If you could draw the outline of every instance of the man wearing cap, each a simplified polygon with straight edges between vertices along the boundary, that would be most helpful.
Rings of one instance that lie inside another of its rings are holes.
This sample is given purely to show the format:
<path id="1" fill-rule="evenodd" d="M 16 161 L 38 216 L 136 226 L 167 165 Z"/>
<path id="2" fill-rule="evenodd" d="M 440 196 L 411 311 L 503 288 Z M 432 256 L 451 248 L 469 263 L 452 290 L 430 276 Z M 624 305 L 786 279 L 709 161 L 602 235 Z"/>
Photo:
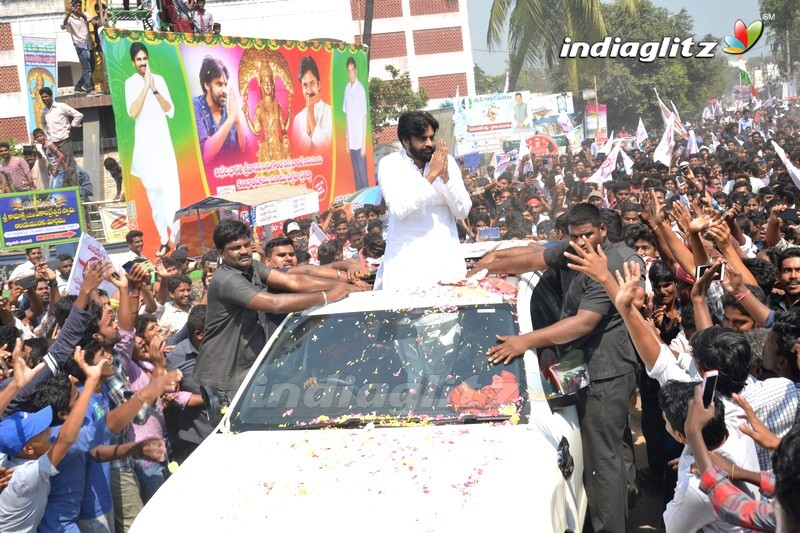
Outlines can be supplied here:
<path id="1" fill-rule="evenodd" d="M 85 363 L 82 353 L 75 355 L 75 360 L 87 377 L 84 388 L 52 445 L 50 427 L 54 419 L 52 407 L 48 405 L 33 413 L 17 412 L 0 422 L 0 453 L 5 455 L 0 462 L 4 468 L 13 468 L 14 472 L 8 485 L 0 494 L 0 523 L 5 533 L 35 531 L 42 520 L 50 491 L 50 478 L 60 473 L 56 468 L 73 446 L 73 453 L 86 453 L 96 444 L 90 437 L 90 433 L 102 434 L 109 433 L 105 421 L 82 432 L 82 425 L 89 402 L 100 380 L 103 367 L 109 365 L 106 360 L 91 366 Z M 18 380 L 16 375 L 11 390 L 20 390 L 28 381 L 23 377 Z"/>
<path id="2" fill-rule="evenodd" d="M 548 215 L 542 214 L 544 206 L 539 198 L 531 198 L 526 202 L 526 206 L 532 217 L 532 235 L 537 235 L 537 225 L 550 219 Z"/>
<path id="3" fill-rule="evenodd" d="M 603 194 L 595 190 L 588 195 L 587 202 L 598 207 L 602 207 L 604 200 Z"/>

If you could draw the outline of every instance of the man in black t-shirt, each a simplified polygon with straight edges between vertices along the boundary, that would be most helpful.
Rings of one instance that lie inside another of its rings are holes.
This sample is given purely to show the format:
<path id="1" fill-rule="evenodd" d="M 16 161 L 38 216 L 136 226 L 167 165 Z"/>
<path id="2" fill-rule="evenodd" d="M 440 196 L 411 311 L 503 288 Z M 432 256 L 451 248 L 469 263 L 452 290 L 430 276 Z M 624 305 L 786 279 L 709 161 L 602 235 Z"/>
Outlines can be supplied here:
<path id="1" fill-rule="evenodd" d="M 602 223 L 600 210 L 591 204 L 583 203 L 575 206 L 566 214 L 570 239 L 547 249 L 531 252 L 529 247 L 490 254 L 476 265 L 474 272 L 485 268 L 491 273 L 520 273 L 549 269 L 559 271 L 564 291 L 560 320 L 552 325 L 519 336 L 498 336 L 498 344 L 488 351 L 489 360 L 496 364 L 509 362 L 527 350 L 569 344 L 571 349 L 582 349 L 592 384 L 578 394 L 584 457 L 584 479 L 594 531 L 624 531 L 627 506 L 627 487 L 623 457 L 623 436 L 627 425 L 628 401 L 635 387 L 636 356 L 623 321 L 603 287 L 586 275 L 569 269 L 565 252 L 572 252 L 571 245 L 596 248 L 600 245 L 607 257 L 610 272 L 623 269 L 623 259 L 617 249 L 606 237 L 606 226 Z"/>

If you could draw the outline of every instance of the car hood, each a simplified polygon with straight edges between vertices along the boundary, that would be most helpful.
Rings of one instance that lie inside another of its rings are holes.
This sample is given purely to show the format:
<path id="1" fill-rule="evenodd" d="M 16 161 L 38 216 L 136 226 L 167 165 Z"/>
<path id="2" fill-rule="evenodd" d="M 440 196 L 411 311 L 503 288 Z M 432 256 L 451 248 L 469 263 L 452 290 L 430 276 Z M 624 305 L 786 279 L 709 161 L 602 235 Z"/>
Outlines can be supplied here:
<path id="1" fill-rule="evenodd" d="M 137 518 L 132 531 L 163 531 L 170 527 L 223 531 L 254 530 L 258 526 L 296 527 L 304 522 L 315 523 L 322 518 L 349 522 L 348 530 L 411 527 L 413 531 L 453 531 L 455 527 L 496 526 L 500 523 L 519 524 L 521 512 L 543 528 L 564 531 L 566 525 L 562 523 L 568 488 L 557 466 L 556 448 L 561 436 L 548 435 L 545 427 L 533 423 L 514 426 L 486 424 L 390 428 L 254 431 L 235 434 L 215 434 L 208 438 L 162 487 Z"/>

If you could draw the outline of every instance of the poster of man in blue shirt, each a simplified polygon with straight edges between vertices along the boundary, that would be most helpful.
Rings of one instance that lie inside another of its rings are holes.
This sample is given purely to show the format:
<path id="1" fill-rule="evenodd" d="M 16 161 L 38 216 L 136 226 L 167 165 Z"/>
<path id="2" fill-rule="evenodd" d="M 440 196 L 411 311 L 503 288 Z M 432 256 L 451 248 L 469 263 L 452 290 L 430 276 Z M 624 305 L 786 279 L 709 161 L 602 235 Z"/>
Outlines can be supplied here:
<path id="1" fill-rule="evenodd" d="M 194 110 L 200 146 L 205 166 L 214 163 L 217 158 L 227 160 L 227 155 L 238 152 L 245 152 L 247 145 L 244 127 L 245 123 L 240 110 L 239 98 L 233 85 L 229 86 L 229 74 L 227 68 L 220 59 L 207 55 L 201 64 L 199 79 L 203 94 L 193 97 Z"/>

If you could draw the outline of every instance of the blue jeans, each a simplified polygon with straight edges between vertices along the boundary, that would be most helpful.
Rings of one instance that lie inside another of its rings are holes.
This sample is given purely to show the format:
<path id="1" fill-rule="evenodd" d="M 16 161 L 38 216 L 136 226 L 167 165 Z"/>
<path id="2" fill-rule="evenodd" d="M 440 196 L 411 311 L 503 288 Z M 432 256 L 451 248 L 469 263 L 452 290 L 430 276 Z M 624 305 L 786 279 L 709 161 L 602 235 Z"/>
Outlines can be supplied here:
<path id="1" fill-rule="evenodd" d="M 350 149 L 349 151 L 354 174 L 355 186 L 356 190 L 360 190 L 369 186 L 367 174 L 366 157 L 361 154 L 361 149 Z"/>
<path id="2" fill-rule="evenodd" d="M 91 50 L 80 48 L 75 48 L 82 68 L 82 75 L 76 84 L 76 89 L 80 89 L 82 88 L 91 91 L 93 88 L 91 81 L 92 71 L 92 54 Z"/>
<path id="3" fill-rule="evenodd" d="M 142 502 L 146 504 L 166 480 L 166 466 L 160 463 L 141 458 L 134 459 L 134 471 L 139 482 Z"/>
<path id="4" fill-rule="evenodd" d="M 60 168 L 55 176 L 50 176 L 50 180 L 49 189 L 61 188 L 63 186 L 63 182 L 65 174 L 65 170 L 62 168 Z"/>

